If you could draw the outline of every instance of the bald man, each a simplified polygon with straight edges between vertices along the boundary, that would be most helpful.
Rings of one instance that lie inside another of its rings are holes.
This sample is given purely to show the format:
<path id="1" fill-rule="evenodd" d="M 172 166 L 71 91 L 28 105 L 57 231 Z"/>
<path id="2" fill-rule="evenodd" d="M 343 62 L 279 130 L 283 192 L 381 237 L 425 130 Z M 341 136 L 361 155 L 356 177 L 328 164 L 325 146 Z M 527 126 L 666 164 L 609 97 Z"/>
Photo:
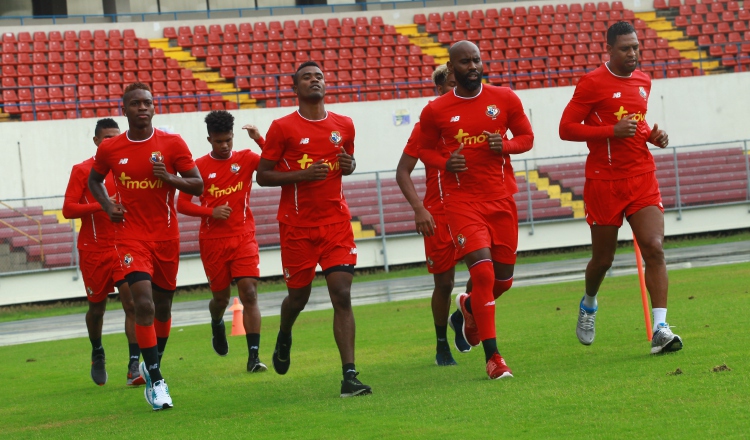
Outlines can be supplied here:
<path id="1" fill-rule="evenodd" d="M 429 103 L 420 116 L 421 130 L 419 157 L 425 164 L 443 171 L 444 206 L 452 238 L 456 247 L 456 260 L 463 259 L 469 268 L 473 285 L 471 293 L 460 294 L 456 299 L 458 310 L 453 317 L 460 321 L 464 336 L 470 345 L 477 346 L 481 343 L 485 352 L 486 370 L 490 379 L 512 377 L 512 372 L 497 349 L 495 322 L 495 300 L 510 288 L 512 284 L 518 238 L 518 224 L 516 207 L 513 196 L 518 191 L 509 155 L 528 152 L 533 146 L 533 133 L 519 98 L 508 88 L 482 84 L 483 66 L 478 47 L 469 41 L 459 41 L 449 51 L 450 60 L 447 64 L 457 83 L 454 90 Z M 514 135 L 510 141 L 506 135 L 509 130 Z"/>

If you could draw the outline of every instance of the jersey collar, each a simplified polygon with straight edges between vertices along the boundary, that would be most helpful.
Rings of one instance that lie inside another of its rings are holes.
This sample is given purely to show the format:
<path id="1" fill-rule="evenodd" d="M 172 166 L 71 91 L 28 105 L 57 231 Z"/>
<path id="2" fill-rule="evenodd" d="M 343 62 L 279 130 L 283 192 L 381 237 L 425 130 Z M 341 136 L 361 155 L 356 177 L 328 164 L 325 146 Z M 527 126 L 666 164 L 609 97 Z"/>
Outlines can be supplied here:
<path id="1" fill-rule="evenodd" d="M 319 120 L 312 120 L 308 119 L 301 115 L 301 114 L 298 109 L 296 112 L 300 118 L 310 122 L 318 122 L 326 120 L 328 116 L 328 112 L 326 109 L 325 116 L 325 117 Z"/>
<path id="2" fill-rule="evenodd" d="M 142 140 L 133 140 L 129 138 L 129 130 L 125 133 L 128 140 L 128 141 L 133 142 L 139 143 L 141 142 L 145 142 L 149 140 L 154 136 L 156 129 L 157 128 L 152 127 L 152 131 L 151 135 L 147 138 Z"/>
<path id="3" fill-rule="evenodd" d="M 483 84 L 484 83 L 480 84 L 480 90 L 478 94 L 472 97 L 464 97 L 457 95 L 456 90 L 456 88 L 453 89 L 453 92 L 454 96 L 460 99 L 462 99 L 469 100 L 474 99 L 480 96 L 483 90 Z"/>
<path id="4" fill-rule="evenodd" d="M 608 65 L 608 62 L 605 62 L 604 65 L 609 72 L 609 73 L 617 78 L 627 79 L 632 77 L 632 71 L 630 75 L 626 76 L 621 76 L 616 74 L 611 71 Z"/>

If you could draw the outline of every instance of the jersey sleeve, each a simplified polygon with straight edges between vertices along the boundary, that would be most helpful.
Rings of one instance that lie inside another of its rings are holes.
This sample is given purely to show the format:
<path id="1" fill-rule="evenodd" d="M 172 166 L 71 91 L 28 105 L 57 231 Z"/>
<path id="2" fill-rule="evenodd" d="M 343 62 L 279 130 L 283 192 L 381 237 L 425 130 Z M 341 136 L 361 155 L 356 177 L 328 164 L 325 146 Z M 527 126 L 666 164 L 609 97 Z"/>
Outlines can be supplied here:
<path id="1" fill-rule="evenodd" d="M 402 153 L 411 157 L 419 159 L 419 142 L 421 127 L 418 121 L 414 126 L 414 127 L 408 139 L 405 147 Z"/>
<path id="2" fill-rule="evenodd" d="M 343 146 L 347 154 L 354 156 L 354 142 L 356 131 L 352 120 L 348 118 L 347 122 L 351 131 L 351 139 L 345 141 Z"/>
<path id="3" fill-rule="evenodd" d="M 251 174 L 257 170 L 260 160 L 261 156 L 249 150 L 245 150 L 247 151 L 245 161 L 245 165 L 251 170 Z"/>
<path id="4" fill-rule="evenodd" d="M 177 211 L 183 214 L 195 217 L 212 216 L 213 212 L 212 208 L 200 206 L 192 202 L 193 196 L 188 193 L 180 191 L 177 202 Z"/>
<path id="5" fill-rule="evenodd" d="M 440 141 L 440 130 L 435 122 L 434 113 L 431 105 L 429 103 L 423 110 L 420 116 L 420 123 L 419 148 L 418 153 L 419 159 L 426 165 L 441 170 L 446 170 L 447 159 L 438 151 L 437 147 Z"/>
<path id="6" fill-rule="evenodd" d="M 80 167 L 73 167 L 65 194 L 62 211 L 65 218 L 70 219 L 79 218 L 102 210 L 101 206 L 98 202 L 90 203 L 79 203 L 82 197 L 87 184 L 88 176 Z"/>
<path id="7" fill-rule="evenodd" d="M 92 167 L 95 171 L 103 176 L 107 175 L 111 169 L 111 168 L 108 162 L 109 156 L 106 146 L 110 143 L 106 140 L 98 146 L 93 166 Z"/>
<path id="8" fill-rule="evenodd" d="M 278 162 L 283 155 L 285 147 L 284 142 L 284 134 L 282 129 L 278 122 L 274 121 L 269 128 L 265 141 L 265 146 L 262 150 L 261 158 L 274 162 Z"/>
<path id="9" fill-rule="evenodd" d="M 266 142 L 264 137 L 262 136 L 258 137 L 260 138 L 254 140 L 255 142 L 259 147 L 262 151 L 265 148 L 265 144 Z"/>
<path id="10" fill-rule="evenodd" d="M 188 171 L 196 167 L 195 163 L 192 157 L 192 155 L 186 143 L 182 138 L 178 136 L 175 140 L 175 146 L 176 156 L 173 163 L 175 170 L 180 173 Z"/>
<path id="11" fill-rule="evenodd" d="M 584 77 L 577 85 L 573 97 L 564 110 L 559 127 L 559 135 L 562 140 L 583 142 L 584 141 L 610 138 L 614 136 L 614 126 L 589 126 L 581 123 L 591 112 L 594 106 L 598 101 L 598 94 L 596 90 L 596 86 L 590 78 Z"/>
<path id="12" fill-rule="evenodd" d="M 514 136 L 512 140 L 503 140 L 503 154 L 520 154 L 529 151 L 533 146 L 534 137 L 531 125 L 524 111 L 522 103 L 517 95 L 513 91 L 509 91 L 509 95 L 508 100 L 510 113 L 507 124 L 508 128 Z"/>

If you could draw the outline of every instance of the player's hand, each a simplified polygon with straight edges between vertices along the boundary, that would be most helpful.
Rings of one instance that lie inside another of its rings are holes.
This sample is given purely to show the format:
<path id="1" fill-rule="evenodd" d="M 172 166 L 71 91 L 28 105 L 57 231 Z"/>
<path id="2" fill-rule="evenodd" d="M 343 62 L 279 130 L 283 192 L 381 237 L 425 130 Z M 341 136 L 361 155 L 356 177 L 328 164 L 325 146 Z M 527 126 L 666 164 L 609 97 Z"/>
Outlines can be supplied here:
<path id="1" fill-rule="evenodd" d="M 254 125 L 250 124 L 242 125 L 242 129 L 247 131 L 248 134 L 250 138 L 254 140 L 258 140 L 261 136 L 259 129 Z"/>
<path id="2" fill-rule="evenodd" d="M 426 236 L 430 236 L 434 235 L 435 223 L 433 217 L 426 208 L 422 207 L 422 208 L 415 210 L 415 217 L 416 229 L 419 234 Z"/>
<path id="3" fill-rule="evenodd" d="M 465 172 L 467 170 L 465 158 L 462 154 L 460 154 L 465 144 L 461 143 L 458 149 L 451 154 L 446 164 L 446 170 L 453 173 Z"/>
<path id="4" fill-rule="evenodd" d="M 323 180 L 326 178 L 328 173 L 330 169 L 329 165 L 321 159 L 312 164 L 304 170 L 306 173 L 306 180 L 314 181 Z"/>
<path id="5" fill-rule="evenodd" d="M 219 219 L 224 220 L 228 219 L 232 211 L 232 208 L 228 206 L 228 202 L 224 205 L 218 206 L 213 209 L 212 217 L 215 219 Z"/>
<path id="6" fill-rule="evenodd" d="M 122 222 L 124 218 L 124 214 L 126 211 L 122 205 L 114 203 L 112 203 L 102 207 L 107 214 L 112 222 L 117 223 Z"/>
<path id="7" fill-rule="evenodd" d="M 633 120 L 634 115 L 630 114 L 625 116 L 615 124 L 614 129 L 614 136 L 617 138 L 624 138 L 631 137 L 635 136 L 637 129 L 637 121 Z"/>
<path id="8" fill-rule="evenodd" d="M 503 142 L 502 135 L 495 133 L 491 133 L 487 131 L 483 131 L 483 134 L 488 137 L 488 143 L 490 150 L 498 154 L 502 154 L 503 146 Z"/>
<path id="9" fill-rule="evenodd" d="M 353 156 L 347 153 L 344 147 L 341 147 L 340 150 L 341 152 L 337 155 L 339 162 L 340 168 L 345 175 L 351 174 L 354 170 L 354 166 L 355 160 Z"/>
<path id="10" fill-rule="evenodd" d="M 167 183 L 170 182 L 173 175 L 168 172 L 164 163 L 160 162 L 155 162 L 157 163 L 153 163 L 153 175 L 157 178 Z"/>
<path id="11" fill-rule="evenodd" d="M 669 139 L 668 141 L 668 136 L 666 132 L 658 129 L 658 124 L 654 124 L 651 134 L 648 140 L 651 143 L 661 148 L 666 148 L 668 145 Z"/>

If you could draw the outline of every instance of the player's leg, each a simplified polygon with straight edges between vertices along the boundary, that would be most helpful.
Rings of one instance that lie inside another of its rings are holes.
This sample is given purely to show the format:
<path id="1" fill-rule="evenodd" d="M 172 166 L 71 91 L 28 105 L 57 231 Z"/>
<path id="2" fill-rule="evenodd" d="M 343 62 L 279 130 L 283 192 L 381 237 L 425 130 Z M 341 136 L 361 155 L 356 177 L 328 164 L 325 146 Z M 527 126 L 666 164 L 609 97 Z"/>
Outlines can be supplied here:
<path id="1" fill-rule="evenodd" d="M 152 283 L 152 291 L 154 306 L 154 328 L 157 339 L 158 351 L 158 358 L 160 367 L 171 330 L 171 310 L 173 298 L 175 290 Z"/>
<path id="2" fill-rule="evenodd" d="M 225 325 L 223 318 L 230 299 L 232 273 L 230 267 L 233 249 L 238 244 L 232 237 L 219 239 L 203 239 L 199 241 L 201 259 L 209 283 L 209 287 L 212 292 L 212 298 L 209 302 L 209 310 L 211 318 L 212 346 L 215 352 L 220 356 L 226 356 L 229 350 Z"/>
<path id="3" fill-rule="evenodd" d="M 448 323 L 453 330 L 455 335 L 454 338 L 454 345 L 457 350 L 462 353 L 468 353 L 472 347 L 465 338 L 463 333 L 464 323 L 464 318 L 459 306 L 457 309 L 450 315 Z M 470 277 L 464 289 L 466 295 L 469 296 L 472 290 L 472 282 Z M 457 298 L 461 296 L 462 295 L 458 295 Z"/>
<path id="4" fill-rule="evenodd" d="M 114 284 L 118 288 L 119 297 L 125 316 L 124 328 L 126 337 L 128 342 L 129 359 L 128 364 L 128 371 L 126 384 L 130 386 L 137 386 L 145 383 L 144 379 L 140 377 L 139 368 L 140 349 L 138 345 L 135 330 L 135 308 L 130 288 L 125 280 L 122 279 Z"/>
<path id="5" fill-rule="evenodd" d="M 634 233 L 645 262 L 645 276 L 646 286 L 650 295 L 653 317 L 652 354 L 675 351 L 682 349 L 683 343 L 679 336 L 672 333 L 666 321 L 668 290 L 668 277 L 663 249 L 664 231 L 664 225 L 663 214 L 660 208 L 656 206 L 648 206 L 629 216 L 628 220 Z"/>
<path id="6" fill-rule="evenodd" d="M 225 288 L 217 291 L 212 291 L 212 298 L 209 302 L 209 310 L 211 318 L 212 340 L 212 345 L 215 352 L 220 356 L 226 356 L 229 350 L 225 325 L 223 318 L 230 299 L 231 287 L 228 283 Z"/>
<path id="7" fill-rule="evenodd" d="M 247 371 L 255 373 L 267 371 L 266 365 L 261 362 L 259 358 L 260 330 L 261 330 L 261 316 L 257 298 L 257 278 L 248 276 L 237 279 L 238 293 L 243 306 L 243 325 L 245 330 L 248 349 L 248 356 Z"/>
<path id="8" fill-rule="evenodd" d="M 451 302 L 451 296 L 454 285 L 454 281 L 455 269 L 452 267 L 446 271 L 433 274 L 435 286 L 433 292 L 431 302 L 431 306 L 436 334 L 437 343 L 436 348 L 436 365 L 441 366 L 457 365 L 452 356 L 447 338 L 447 331 Z"/>
<path id="9" fill-rule="evenodd" d="M 282 302 L 280 317 L 280 327 L 272 359 L 274 370 L 279 374 L 286 374 L 290 366 L 291 361 L 290 354 L 292 343 L 292 328 L 297 318 L 305 307 L 309 299 L 311 291 L 311 280 L 308 284 L 301 287 L 292 287 L 288 283 L 288 294 Z M 304 272 L 310 272 L 314 278 L 314 268 L 311 268 Z M 298 271 L 297 278 L 302 277 Z M 305 279 L 310 276 L 304 276 Z"/>
<path id="10" fill-rule="evenodd" d="M 104 294 L 102 299 L 97 302 L 88 301 L 89 307 L 85 317 L 88 333 L 92 348 L 91 377 L 96 384 L 101 386 L 105 384 L 107 380 L 107 375 L 105 367 L 105 353 L 102 344 L 102 334 L 103 318 L 106 308 L 106 294 Z"/>
<path id="11" fill-rule="evenodd" d="M 151 254 L 153 269 L 152 287 L 154 307 L 154 328 L 157 339 L 159 367 L 160 367 L 171 330 L 171 310 L 173 298 L 177 286 L 176 282 L 179 263 L 179 239 L 153 243 L 151 247 Z"/>

